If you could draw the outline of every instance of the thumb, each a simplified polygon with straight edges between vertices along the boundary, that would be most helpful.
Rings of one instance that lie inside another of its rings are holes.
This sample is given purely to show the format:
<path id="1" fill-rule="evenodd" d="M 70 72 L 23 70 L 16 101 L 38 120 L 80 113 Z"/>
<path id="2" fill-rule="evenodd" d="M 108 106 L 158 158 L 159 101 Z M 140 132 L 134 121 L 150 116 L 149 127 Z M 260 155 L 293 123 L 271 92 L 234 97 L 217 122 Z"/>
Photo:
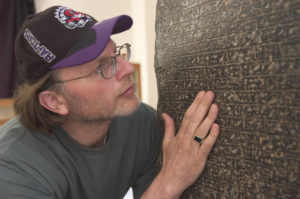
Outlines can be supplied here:
<path id="1" fill-rule="evenodd" d="M 163 112 L 162 116 L 164 120 L 165 124 L 165 130 L 163 142 L 163 145 L 167 145 L 172 139 L 173 137 L 174 139 L 175 133 L 175 125 L 174 121 L 168 114 L 164 113 Z"/>

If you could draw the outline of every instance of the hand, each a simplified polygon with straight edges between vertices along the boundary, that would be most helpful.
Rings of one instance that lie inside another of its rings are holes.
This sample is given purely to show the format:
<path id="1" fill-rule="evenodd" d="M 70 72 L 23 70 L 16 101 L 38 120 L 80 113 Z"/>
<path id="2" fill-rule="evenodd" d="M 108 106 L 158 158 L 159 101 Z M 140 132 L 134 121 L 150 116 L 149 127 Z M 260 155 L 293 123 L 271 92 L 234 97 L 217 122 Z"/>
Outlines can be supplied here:
<path id="1" fill-rule="evenodd" d="M 218 106 L 212 103 L 214 97 L 214 93 L 210 91 L 206 92 L 202 91 L 199 92 L 194 101 L 185 113 L 182 123 L 177 135 L 175 137 L 175 127 L 173 119 L 168 115 L 164 113 L 163 116 L 165 123 L 165 136 L 163 142 L 163 159 L 162 168 L 158 176 L 163 182 L 167 184 L 167 189 L 169 193 L 173 193 L 174 198 L 179 197 L 183 191 L 195 181 L 203 171 L 207 160 L 207 157 L 213 146 L 219 134 L 219 125 L 215 123 L 218 112 Z M 201 144 L 193 139 L 196 134 L 199 137 L 203 140 Z"/>

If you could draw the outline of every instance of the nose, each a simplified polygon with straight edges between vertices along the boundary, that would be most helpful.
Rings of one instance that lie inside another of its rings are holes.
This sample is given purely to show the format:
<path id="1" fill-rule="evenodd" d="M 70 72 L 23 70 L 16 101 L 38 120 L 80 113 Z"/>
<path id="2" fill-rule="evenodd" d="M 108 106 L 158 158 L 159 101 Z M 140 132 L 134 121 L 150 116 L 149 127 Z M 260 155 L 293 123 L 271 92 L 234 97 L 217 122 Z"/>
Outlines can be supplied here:
<path id="1" fill-rule="evenodd" d="M 135 69 L 135 67 L 128 61 L 124 59 L 120 56 L 117 56 L 116 59 L 116 73 L 115 75 L 117 80 L 123 80 L 124 78 L 128 78 L 128 76 L 132 75 L 134 73 Z"/>

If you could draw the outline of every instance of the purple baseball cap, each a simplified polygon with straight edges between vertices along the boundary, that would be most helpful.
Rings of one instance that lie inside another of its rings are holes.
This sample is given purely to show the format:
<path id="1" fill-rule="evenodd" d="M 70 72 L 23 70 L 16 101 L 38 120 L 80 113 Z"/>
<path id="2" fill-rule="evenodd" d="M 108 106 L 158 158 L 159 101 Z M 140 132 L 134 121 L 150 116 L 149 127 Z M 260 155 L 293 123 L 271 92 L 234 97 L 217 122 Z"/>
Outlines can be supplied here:
<path id="1" fill-rule="evenodd" d="M 116 34 L 124 31 L 130 28 L 132 24 L 132 20 L 129 16 L 125 15 L 122 15 L 109 19 L 103 21 L 95 24 L 88 30 L 72 48 L 69 52 L 75 52 L 70 55 L 64 58 L 60 61 L 51 67 L 49 69 L 54 69 L 72 66 L 82 64 L 90 61 L 94 59 L 100 55 L 106 46 L 112 34 Z M 82 47 L 86 43 L 91 40 L 90 36 L 96 40 L 89 45 L 83 48 Z"/>
<path id="2" fill-rule="evenodd" d="M 16 38 L 15 45 L 15 52 L 19 73 L 24 81 L 31 84 L 39 80 L 45 74 L 51 70 L 78 65 L 91 61 L 100 55 L 105 48 L 112 34 L 116 34 L 130 29 L 133 23 L 132 18 L 126 15 L 122 15 L 99 22 L 92 17 L 84 13 L 78 12 L 66 7 L 60 6 L 54 6 L 44 11 L 27 17 L 24 22 Z"/>

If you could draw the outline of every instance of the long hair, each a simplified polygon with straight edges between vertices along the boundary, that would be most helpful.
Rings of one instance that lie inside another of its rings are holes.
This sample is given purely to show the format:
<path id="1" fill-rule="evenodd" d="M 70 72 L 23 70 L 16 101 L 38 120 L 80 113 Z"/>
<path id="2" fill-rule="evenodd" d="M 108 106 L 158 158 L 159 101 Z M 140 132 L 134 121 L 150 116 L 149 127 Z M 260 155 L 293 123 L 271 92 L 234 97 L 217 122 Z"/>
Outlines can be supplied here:
<path id="1" fill-rule="evenodd" d="M 59 93 L 63 89 L 61 84 L 55 83 L 54 72 L 52 71 L 43 76 L 40 80 L 33 84 L 24 83 L 20 85 L 14 94 L 14 110 L 16 115 L 25 126 L 29 128 L 43 133 L 50 134 L 54 128 L 62 123 L 64 118 L 60 115 L 48 110 L 41 105 L 39 101 L 39 97 L 38 96 L 41 91 L 48 90 L 53 90 Z"/>

